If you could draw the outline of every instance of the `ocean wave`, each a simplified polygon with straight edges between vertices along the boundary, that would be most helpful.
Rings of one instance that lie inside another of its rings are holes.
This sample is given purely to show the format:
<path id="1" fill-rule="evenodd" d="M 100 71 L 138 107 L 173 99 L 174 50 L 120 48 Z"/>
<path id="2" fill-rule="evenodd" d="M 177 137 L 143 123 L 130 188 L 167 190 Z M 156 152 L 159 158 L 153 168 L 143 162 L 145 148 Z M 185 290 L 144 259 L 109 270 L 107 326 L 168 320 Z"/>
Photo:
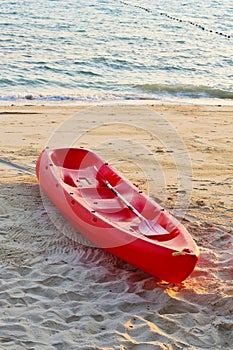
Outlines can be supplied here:
<path id="1" fill-rule="evenodd" d="M 158 95 L 170 95 L 179 97 L 198 98 L 208 98 L 229 99 L 233 99 L 233 91 L 226 90 L 208 87 L 209 86 L 195 85 L 185 85 L 177 84 L 173 85 L 165 84 L 139 84 L 134 86 L 136 89 L 140 90 L 145 93 L 149 94 Z"/>

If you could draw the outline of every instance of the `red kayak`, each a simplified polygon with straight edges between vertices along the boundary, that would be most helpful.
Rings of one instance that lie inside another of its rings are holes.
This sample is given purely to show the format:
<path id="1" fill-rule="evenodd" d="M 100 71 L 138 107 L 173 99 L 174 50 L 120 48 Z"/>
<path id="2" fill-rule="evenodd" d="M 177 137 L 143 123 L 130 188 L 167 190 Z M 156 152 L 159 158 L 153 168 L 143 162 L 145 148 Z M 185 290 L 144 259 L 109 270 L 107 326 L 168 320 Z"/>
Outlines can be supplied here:
<path id="1" fill-rule="evenodd" d="M 122 176 L 97 155 L 91 151 L 83 148 L 70 148 L 54 149 L 46 148 L 41 154 L 37 162 L 36 170 L 40 185 L 49 198 L 73 226 L 96 246 L 100 247 L 146 272 L 164 281 L 177 283 L 187 278 L 194 268 L 199 257 L 199 249 L 184 226 L 160 206 Z"/>

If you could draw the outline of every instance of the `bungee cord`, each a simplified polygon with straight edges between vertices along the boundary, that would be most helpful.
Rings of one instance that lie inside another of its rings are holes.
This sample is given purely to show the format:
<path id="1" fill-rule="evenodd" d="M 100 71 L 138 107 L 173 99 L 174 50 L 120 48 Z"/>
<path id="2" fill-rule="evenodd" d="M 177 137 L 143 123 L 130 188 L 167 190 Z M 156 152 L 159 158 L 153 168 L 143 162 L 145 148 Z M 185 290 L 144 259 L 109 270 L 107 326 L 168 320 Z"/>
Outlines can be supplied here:
<path id="1" fill-rule="evenodd" d="M 233 36 L 226 34 L 220 31 L 216 31 L 211 29 L 209 29 L 195 22 L 188 20 L 181 19 L 170 15 L 165 12 L 159 12 L 160 15 L 165 17 L 171 20 L 181 23 L 185 23 L 195 27 L 203 31 L 207 31 L 207 32 L 221 36 L 226 38 L 229 39 Z M 140 9 L 145 11 L 149 13 L 153 13 L 153 11 L 152 10 L 142 6 L 129 3 L 125 1 L 121 0 L 116 0 L 126 6 L 128 6 Z"/>

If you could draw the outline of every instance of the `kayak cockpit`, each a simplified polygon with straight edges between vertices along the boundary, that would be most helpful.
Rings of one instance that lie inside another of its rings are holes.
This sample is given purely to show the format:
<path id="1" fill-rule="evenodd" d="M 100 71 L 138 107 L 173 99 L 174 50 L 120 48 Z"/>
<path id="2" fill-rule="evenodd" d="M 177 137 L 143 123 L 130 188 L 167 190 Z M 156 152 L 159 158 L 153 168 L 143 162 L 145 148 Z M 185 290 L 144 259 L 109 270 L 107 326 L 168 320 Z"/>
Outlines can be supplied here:
<path id="1" fill-rule="evenodd" d="M 163 212 L 161 207 L 154 202 L 153 203 L 137 188 L 114 172 L 110 166 L 102 161 L 94 154 L 81 149 L 78 155 L 76 150 L 70 149 L 67 151 L 60 149 L 53 152 L 50 158 L 53 162 L 62 183 L 67 192 L 72 192 L 73 199 L 78 202 L 82 202 L 87 209 L 106 220 L 110 221 L 115 225 L 122 228 L 125 227 L 129 230 L 139 234 L 144 233 L 144 236 L 149 235 L 151 239 L 155 239 L 161 241 L 170 240 L 179 234 L 179 230 L 169 222 L 168 215 Z M 145 217 L 149 218 L 158 229 L 151 234 L 150 230 L 145 230 L 140 219 L 114 194 L 98 176 L 100 170 L 102 175 L 114 188 L 120 194 L 140 213 Z"/>

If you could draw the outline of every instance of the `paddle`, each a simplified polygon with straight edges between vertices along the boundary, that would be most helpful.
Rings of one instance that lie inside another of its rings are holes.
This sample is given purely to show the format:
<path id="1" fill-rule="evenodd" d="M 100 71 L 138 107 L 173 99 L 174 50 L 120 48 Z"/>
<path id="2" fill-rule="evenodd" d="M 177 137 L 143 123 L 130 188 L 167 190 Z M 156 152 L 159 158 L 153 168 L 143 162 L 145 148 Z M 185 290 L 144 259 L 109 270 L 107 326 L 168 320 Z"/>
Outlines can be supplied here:
<path id="1" fill-rule="evenodd" d="M 166 235 L 170 233 L 169 232 L 156 222 L 146 219 L 142 214 L 127 201 L 105 178 L 98 169 L 97 169 L 95 165 L 94 167 L 102 182 L 120 199 L 133 213 L 141 219 L 141 221 L 139 225 L 139 229 L 142 234 L 146 236 Z"/>

